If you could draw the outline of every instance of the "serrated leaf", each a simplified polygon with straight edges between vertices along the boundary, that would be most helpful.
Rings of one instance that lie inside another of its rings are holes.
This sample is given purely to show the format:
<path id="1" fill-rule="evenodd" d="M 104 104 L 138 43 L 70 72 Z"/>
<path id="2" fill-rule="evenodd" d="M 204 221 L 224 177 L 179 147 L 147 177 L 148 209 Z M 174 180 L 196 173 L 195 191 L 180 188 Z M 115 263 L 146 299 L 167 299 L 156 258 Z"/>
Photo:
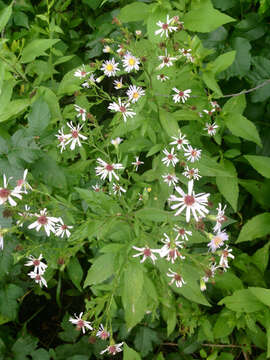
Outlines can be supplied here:
<path id="1" fill-rule="evenodd" d="M 253 240 L 254 239 L 263 237 L 270 233 L 270 213 L 264 213 L 254 217 L 245 223 L 245 224 L 242 228 L 236 243 Z"/>
<path id="2" fill-rule="evenodd" d="M 0 33 L 4 29 L 10 18 L 12 13 L 12 11 L 13 1 L 10 5 L 3 8 L 0 13 Z"/>
<path id="3" fill-rule="evenodd" d="M 216 74 L 222 72 L 232 64 L 235 58 L 236 52 L 237 51 L 230 51 L 217 57 L 213 62 L 208 65 L 211 70 Z"/>
<path id="4" fill-rule="evenodd" d="M 139 354 L 134 350 L 132 348 L 128 347 L 128 346 L 125 342 L 124 347 L 123 356 L 123 360 L 141 360 L 141 358 Z"/>
<path id="5" fill-rule="evenodd" d="M 249 291 L 262 303 L 270 307 L 270 289 L 268 289 L 257 287 L 248 287 Z"/>
<path id="6" fill-rule="evenodd" d="M 32 106 L 32 110 L 28 116 L 28 125 L 29 123 L 28 133 L 33 136 L 40 136 L 45 129 L 46 129 L 49 124 L 51 116 L 49 108 L 46 102 L 41 98 L 40 98 L 34 102 Z"/>
<path id="7" fill-rule="evenodd" d="M 2 109 L 0 109 L 0 122 L 3 122 L 8 120 L 11 119 L 16 116 L 18 119 L 19 117 L 19 115 L 25 111 L 30 104 L 30 100 L 28 99 L 17 99 L 19 100 L 14 100 L 9 103 L 5 108 L 4 110 Z"/>
<path id="8" fill-rule="evenodd" d="M 252 257 L 252 262 L 260 269 L 262 273 L 266 270 L 268 264 L 269 258 L 269 252 L 270 242 L 267 243 L 267 244 L 260 249 L 258 249 Z"/>
<path id="9" fill-rule="evenodd" d="M 252 293 L 249 289 L 243 289 L 241 290 L 237 290 L 230 296 L 228 296 L 219 301 L 218 305 L 224 305 L 231 310 L 235 311 L 236 312 L 242 312 L 249 313 L 259 311 L 264 309 L 265 307 Z"/>
<path id="10" fill-rule="evenodd" d="M 73 283 L 78 289 L 80 291 L 82 291 L 81 286 L 80 284 L 83 277 L 83 271 L 79 261 L 76 257 L 73 257 L 69 262 L 67 268 L 68 273 L 69 277 Z"/>
<path id="11" fill-rule="evenodd" d="M 84 283 L 84 288 L 91 285 L 98 284 L 104 281 L 114 274 L 114 255 L 112 254 L 104 254 L 95 260 L 93 264 L 88 271 L 87 276 Z"/>
<path id="12" fill-rule="evenodd" d="M 223 309 L 218 316 L 213 329 L 214 337 L 217 338 L 222 338 L 230 335 L 236 325 L 236 321 L 234 315 L 231 311 L 227 309 Z"/>
<path id="13" fill-rule="evenodd" d="M 142 2 L 136 2 L 129 4 L 120 9 L 119 20 L 125 23 L 129 22 L 140 21 L 146 20 L 148 18 L 150 10 L 150 6 Z"/>
<path id="14" fill-rule="evenodd" d="M 139 327 L 136 333 L 135 339 L 134 341 L 135 347 L 140 353 L 142 357 L 144 357 L 153 350 L 153 344 L 156 344 L 160 342 L 160 341 L 156 332 L 148 327 Z"/>
<path id="15" fill-rule="evenodd" d="M 9 318 L 11 320 L 15 320 L 17 313 L 17 312 L 19 305 L 17 301 L 17 299 L 23 295 L 23 289 L 18 286 L 14 284 L 9 284 L 0 290 L 0 314 L 5 317 Z"/>
<path id="16" fill-rule="evenodd" d="M 251 166 L 263 176 L 267 178 L 270 178 L 270 157 L 253 155 L 245 155 L 243 156 L 247 159 Z"/>
<path id="17" fill-rule="evenodd" d="M 257 145 L 262 146 L 260 137 L 256 127 L 252 122 L 240 114 L 230 114 L 226 116 L 225 117 L 225 121 L 226 125 L 233 135 L 241 137 L 245 139 L 256 143 Z"/>
<path id="18" fill-rule="evenodd" d="M 36 39 L 31 42 L 24 48 L 22 52 L 21 63 L 28 63 L 33 61 L 36 57 L 43 56 L 48 56 L 45 51 L 47 50 L 59 41 L 61 40 L 59 39 Z"/>

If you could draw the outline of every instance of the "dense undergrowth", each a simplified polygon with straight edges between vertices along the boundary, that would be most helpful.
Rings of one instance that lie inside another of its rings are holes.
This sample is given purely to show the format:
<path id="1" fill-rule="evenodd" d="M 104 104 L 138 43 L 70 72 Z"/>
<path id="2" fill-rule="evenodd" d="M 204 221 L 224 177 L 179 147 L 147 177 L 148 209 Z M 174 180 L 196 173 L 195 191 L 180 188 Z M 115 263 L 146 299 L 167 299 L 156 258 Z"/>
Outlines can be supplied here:
<path id="1" fill-rule="evenodd" d="M 63 0 L 41 1 L 18 0 L 10 2 L 0 1 L 0 250 L 0 359 L 83 360 L 109 357 L 128 360 L 151 359 L 162 360 L 199 359 L 216 360 L 251 359 L 262 360 L 270 357 L 269 233 L 270 229 L 269 91 L 270 87 L 269 26 L 270 5 L 267 0 L 181 0 L 175 1 Z"/>

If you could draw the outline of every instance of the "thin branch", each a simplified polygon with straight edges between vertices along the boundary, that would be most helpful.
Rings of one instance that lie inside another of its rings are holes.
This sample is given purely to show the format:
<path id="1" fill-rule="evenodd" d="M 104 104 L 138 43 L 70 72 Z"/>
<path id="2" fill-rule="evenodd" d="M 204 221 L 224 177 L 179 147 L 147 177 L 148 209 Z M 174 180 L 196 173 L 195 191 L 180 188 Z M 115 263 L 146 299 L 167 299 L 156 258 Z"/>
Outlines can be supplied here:
<path id="1" fill-rule="evenodd" d="M 244 90 L 238 93 L 230 94 L 222 96 L 223 98 L 228 97 L 233 97 L 252 92 L 258 89 L 263 87 L 269 83 L 270 83 L 270 79 L 267 80 L 263 82 L 264 83 L 258 85 L 255 87 L 248 90 Z"/>
<path id="2" fill-rule="evenodd" d="M 223 344 L 200 344 L 203 346 L 210 347 L 225 348 L 241 348 L 244 346 L 229 344 L 231 345 Z"/>

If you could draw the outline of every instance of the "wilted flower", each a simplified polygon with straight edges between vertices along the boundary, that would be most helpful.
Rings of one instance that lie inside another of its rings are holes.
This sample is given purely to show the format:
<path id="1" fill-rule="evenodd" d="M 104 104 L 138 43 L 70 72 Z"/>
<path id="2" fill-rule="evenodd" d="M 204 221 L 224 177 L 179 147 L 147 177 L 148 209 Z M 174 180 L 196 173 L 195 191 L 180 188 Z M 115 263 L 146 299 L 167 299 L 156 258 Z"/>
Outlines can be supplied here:
<path id="1" fill-rule="evenodd" d="M 118 184 L 113 183 L 112 187 L 113 191 L 113 192 L 116 196 L 117 193 L 120 197 L 122 192 L 125 193 L 126 191 L 125 189 Z"/>
<path id="2" fill-rule="evenodd" d="M 16 191 L 14 192 L 19 191 L 19 193 L 22 189 L 23 187 L 23 191 L 26 195 L 28 189 L 32 190 L 32 188 L 28 182 L 26 180 L 27 175 L 28 171 L 28 169 L 25 169 L 23 174 L 23 178 L 18 180 L 17 179 L 17 184 L 14 190 Z"/>
<path id="3" fill-rule="evenodd" d="M 157 75 L 157 80 L 160 80 L 162 82 L 166 82 L 164 81 L 169 80 L 169 77 L 164 74 L 161 74 Z"/>
<path id="4" fill-rule="evenodd" d="M 205 110 L 204 108 L 203 112 L 210 116 L 212 116 L 215 111 L 215 108 L 211 109 L 209 112 L 209 110 Z"/>
<path id="5" fill-rule="evenodd" d="M 99 329 L 97 332 L 96 336 L 103 340 L 106 340 L 108 337 L 109 339 L 110 333 L 105 330 L 102 324 L 100 324 Z"/>
<path id="6" fill-rule="evenodd" d="M 216 216 L 216 222 L 215 226 L 213 230 L 215 232 L 219 232 L 221 229 L 222 223 L 226 221 L 227 219 L 225 215 L 225 210 L 227 205 L 226 204 L 222 210 L 222 204 L 220 203 L 219 202 L 218 207 L 216 210 L 218 211 L 218 214 Z"/>
<path id="7" fill-rule="evenodd" d="M 104 45 L 103 52 L 106 53 L 110 53 L 111 51 L 111 50 L 110 46 L 106 45 L 105 47 Z"/>
<path id="8" fill-rule="evenodd" d="M 176 216 L 182 213 L 186 208 L 186 222 L 190 221 L 190 215 L 191 211 L 196 221 L 198 221 L 197 211 L 202 218 L 209 212 L 206 206 L 208 203 L 208 197 L 210 194 L 203 193 L 195 194 L 193 190 L 193 180 L 188 182 L 188 191 L 187 195 L 180 187 L 175 187 L 175 189 L 182 197 L 178 197 L 174 195 L 171 195 L 168 200 L 174 202 L 179 202 L 171 206 L 172 210 L 178 209 L 175 214 Z"/>
<path id="9" fill-rule="evenodd" d="M 110 345 L 104 350 L 100 352 L 100 354 L 104 354 L 106 352 L 109 354 L 114 355 L 122 351 L 121 345 L 122 347 L 123 343 L 122 341 L 121 343 Z"/>
<path id="10" fill-rule="evenodd" d="M 220 260 L 219 265 L 226 271 L 227 268 L 229 268 L 228 262 L 228 258 L 234 259 L 234 255 L 230 253 L 233 252 L 231 251 L 233 250 L 228 248 L 228 245 L 226 245 L 225 249 L 222 250 L 222 254 Z"/>
<path id="11" fill-rule="evenodd" d="M 82 330 L 83 334 L 85 333 L 85 328 L 90 329 L 88 330 L 93 330 L 93 327 L 89 324 L 91 323 L 82 319 L 83 313 L 82 311 L 79 315 L 79 318 L 75 313 L 74 316 L 75 318 L 70 317 L 69 320 L 72 324 L 76 325 L 77 330 Z"/>

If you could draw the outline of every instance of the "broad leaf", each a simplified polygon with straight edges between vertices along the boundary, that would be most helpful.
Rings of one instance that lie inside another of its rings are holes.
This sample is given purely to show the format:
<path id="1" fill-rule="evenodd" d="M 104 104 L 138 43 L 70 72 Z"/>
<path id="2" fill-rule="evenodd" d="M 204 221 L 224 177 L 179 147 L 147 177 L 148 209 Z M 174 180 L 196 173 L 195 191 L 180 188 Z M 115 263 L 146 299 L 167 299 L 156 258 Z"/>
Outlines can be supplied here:
<path id="1" fill-rule="evenodd" d="M 33 136 L 40 136 L 45 129 L 46 129 L 49 124 L 51 116 L 49 108 L 46 102 L 41 98 L 40 98 L 32 104 L 32 109 L 28 117 L 28 121 L 29 127 L 28 133 Z"/>
<path id="2" fill-rule="evenodd" d="M 45 51 L 52 47 L 53 45 L 57 43 L 60 39 L 36 39 L 31 42 L 23 49 L 22 53 L 21 62 L 24 63 L 28 63 L 33 61 L 36 57 L 43 56 L 48 56 Z"/>
<path id="3" fill-rule="evenodd" d="M 67 268 L 68 273 L 69 277 L 73 283 L 78 289 L 78 290 L 82 291 L 81 286 L 80 284 L 83 276 L 83 271 L 79 261 L 76 257 L 73 257 L 69 262 Z"/>
<path id="4" fill-rule="evenodd" d="M 218 305 L 226 305 L 227 308 L 236 312 L 242 312 L 249 313 L 259 311 L 264 309 L 265 307 L 252 293 L 249 289 L 244 289 L 240 290 L 236 290 L 231 296 L 228 296 L 219 301 Z"/>
<path id="5" fill-rule="evenodd" d="M 98 284 L 104 281 L 113 275 L 114 271 L 114 255 L 112 254 L 104 254 L 95 260 L 93 264 L 88 271 L 88 273 L 84 283 L 84 288 L 91 285 Z"/>
<path id="6" fill-rule="evenodd" d="M 262 146 L 259 134 L 257 130 L 255 125 L 249 120 L 243 116 L 239 114 L 229 114 L 225 117 L 225 121 L 226 125 L 233 135 L 241 137 L 245 139 L 256 143 L 257 145 Z"/>
<path id="7" fill-rule="evenodd" d="M 12 13 L 12 10 L 13 2 L 8 6 L 4 7 L 2 11 L 1 9 L 0 16 L 0 33 L 4 29 L 10 18 Z"/>
<path id="8" fill-rule="evenodd" d="M 247 159 L 251 166 L 263 176 L 267 178 L 270 178 L 270 157 L 253 155 L 245 155 L 244 157 Z"/>
<path id="9" fill-rule="evenodd" d="M 142 2 L 134 2 L 130 4 L 125 6 L 120 10 L 119 19 L 121 21 L 125 23 L 129 22 L 140 21 L 146 20 L 149 14 L 150 8 L 150 6 Z"/>
<path id="10" fill-rule="evenodd" d="M 253 240 L 254 239 L 263 237 L 270 233 L 270 213 L 264 213 L 254 217 L 245 224 L 242 228 L 236 243 Z"/>

